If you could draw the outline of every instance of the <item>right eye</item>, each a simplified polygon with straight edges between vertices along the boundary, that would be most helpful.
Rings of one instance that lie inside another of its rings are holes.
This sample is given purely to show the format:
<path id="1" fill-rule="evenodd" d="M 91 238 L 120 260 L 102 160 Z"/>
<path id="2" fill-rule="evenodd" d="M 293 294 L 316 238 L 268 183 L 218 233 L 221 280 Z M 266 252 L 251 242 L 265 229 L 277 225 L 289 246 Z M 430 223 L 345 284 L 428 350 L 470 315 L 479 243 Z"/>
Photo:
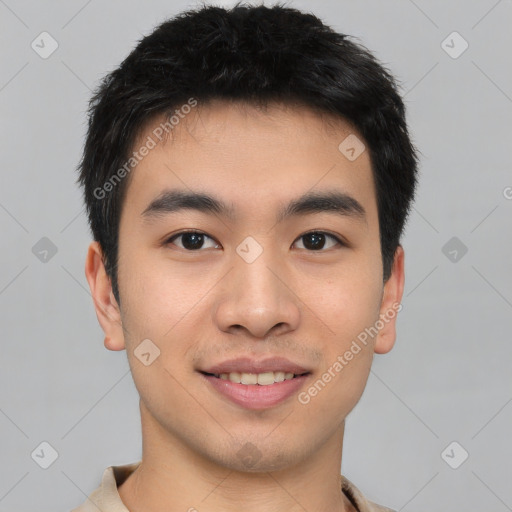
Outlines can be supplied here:
<path id="1" fill-rule="evenodd" d="M 220 245 L 212 238 L 202 232 L 193 230 L 194 231 L 184 231 L 180 233 L 175 234 L 164 242 L 164 245 L 171 244 L 176 245 L 182 249 L 189 251 L 196 251 L 204 248 L 204 244 L 206 239 L 211 240 L 214 244 L 210 247 L 205 248 L 216 248 Z M 181 244 L 175 244 L 174 240 L 181 239 Z"/>

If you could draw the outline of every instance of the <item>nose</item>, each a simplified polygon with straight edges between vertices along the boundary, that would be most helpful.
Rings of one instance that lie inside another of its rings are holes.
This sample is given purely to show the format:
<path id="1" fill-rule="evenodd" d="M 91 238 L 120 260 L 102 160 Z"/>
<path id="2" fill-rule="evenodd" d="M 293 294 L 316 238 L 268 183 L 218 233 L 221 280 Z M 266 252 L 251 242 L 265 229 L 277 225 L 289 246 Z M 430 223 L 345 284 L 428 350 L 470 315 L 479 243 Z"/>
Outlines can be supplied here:
<path id="1" fill-rule="evenodd" d="M 297 329 L 300 319 L 299 298 L 294 294 L 292 285 L 283 265 L 270 255 L 265 249 L 262 254 L 250 264 L 237 255 L 233 260 L 234 267 L 226 276 L 216 304 L 214 319 L 220 330 L 234 334 L 238 333 L 258 338 L 264 338 L 272 335 L 277 336 Z"/>

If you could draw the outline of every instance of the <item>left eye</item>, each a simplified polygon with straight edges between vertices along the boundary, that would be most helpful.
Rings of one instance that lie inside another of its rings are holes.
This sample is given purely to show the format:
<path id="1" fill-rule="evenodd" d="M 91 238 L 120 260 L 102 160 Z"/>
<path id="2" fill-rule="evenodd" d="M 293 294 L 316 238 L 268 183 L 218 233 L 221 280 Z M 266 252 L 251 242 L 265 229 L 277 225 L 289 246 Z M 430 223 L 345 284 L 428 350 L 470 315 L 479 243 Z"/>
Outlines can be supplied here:
<path id="1" fill-rule="evenodd" d="M 209 247 L 205 246 L 205 240 L 210 240 L 210 248 L 218 248 L 219 244 L 215 240 L 204 233 L 197 231 L 189 231 L 174 235 L 166 241 L 166 244 L 171 243 L 175 244 L 175 240 L 181 239 L 181 245 L 174 244 L 188 251 L 194 251 Z M 339 245 L 344 245 L 342 241 L 337 237 L 328 233 L 319 231 L 314 231 L 300 236 L 297 240 L 306 240 L 302 244 L 304 249 L 315 251 L 317 251 Z M 327 244 L 326 248 L 326 240 L 331 239 L 331 245 Z"/>
<path id="2" fill-rule="evenodd" d="M 314 251 L 325 249 L 326 239 L 330 239 L 334 241 L 333 245 L 326 247 L 330 248 L 336 245 L 344 245 L 341 240 L 337 237 L 328 233 L 323 232 L 319 231 L 315 231 L 300 236 L 297 240 L 304 239 L 308 242 L 304 244 L 306 249 L 310 249 Z"/>

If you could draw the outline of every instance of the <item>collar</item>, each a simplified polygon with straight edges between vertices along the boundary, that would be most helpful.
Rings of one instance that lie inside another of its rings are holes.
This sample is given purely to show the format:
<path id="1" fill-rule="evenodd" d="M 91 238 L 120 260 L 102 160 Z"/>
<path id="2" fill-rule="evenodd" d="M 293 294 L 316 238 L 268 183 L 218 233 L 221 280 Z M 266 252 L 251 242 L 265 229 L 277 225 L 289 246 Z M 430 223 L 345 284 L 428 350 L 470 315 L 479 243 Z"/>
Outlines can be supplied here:
<path id="1" fill-rule="evenodd" d="M 118 486 L 122 484 L 135 470 L 140 464 L 140 461 L 129 464 L 116 466 L 110 466 L 104 470 L 100 486 L 90 495 L 83 505 L 73 510 L 72 512 L 97 512 L 98 508 L 103 512 L 130 512 L 121 500 L 118 491 Z M 340 484 L 341 490 L 351 502 L 358 512 L 394 512 L 393 510 L 376 504 L 366 499 L 360 490 L 345 477 L 340 474 Z"/>

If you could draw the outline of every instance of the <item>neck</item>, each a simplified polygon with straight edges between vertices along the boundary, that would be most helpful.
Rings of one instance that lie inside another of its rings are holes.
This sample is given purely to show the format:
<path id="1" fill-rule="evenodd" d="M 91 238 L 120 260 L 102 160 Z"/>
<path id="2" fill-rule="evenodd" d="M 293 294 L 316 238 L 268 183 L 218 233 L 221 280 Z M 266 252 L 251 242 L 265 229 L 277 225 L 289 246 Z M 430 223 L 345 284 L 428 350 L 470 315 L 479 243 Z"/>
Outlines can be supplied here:
<path id="1" fill-rule="evenodd" d="M 242 504 L 245 512 L 268 512 L 283 511 L 290 512 L 319 511 L 347 512 L 355 510 L 341 490 L 340 472 L 344 427 L 343 421 L 324 444 L 307 458 L 298 460 L 282 469 L 255 471 L 239 471 L 205 457 L 185 444 L 176 436 L 166 431 L 150 416 L 141 403 L 143 450 L 142 461 L 137 468 L 118 489 L 122 501 L 131 512 L 160 512 L 164 510 L 198 512 L 238 512 Z"/>

